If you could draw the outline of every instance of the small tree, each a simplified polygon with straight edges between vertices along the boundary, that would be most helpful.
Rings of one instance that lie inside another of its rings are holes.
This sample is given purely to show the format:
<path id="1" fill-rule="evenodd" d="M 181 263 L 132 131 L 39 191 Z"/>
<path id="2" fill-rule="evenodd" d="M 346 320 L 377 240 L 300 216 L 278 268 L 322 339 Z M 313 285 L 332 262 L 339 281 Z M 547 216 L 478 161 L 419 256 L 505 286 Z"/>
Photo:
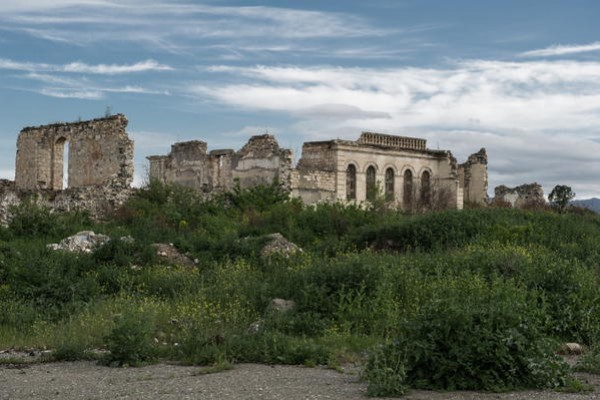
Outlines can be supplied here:
<path id="1" fill-rule="evenodd" d="M 564 212 L 569 204 L 569 202 L 575 197 L 575 193 L 572 190 L 570 186 L 564 185 L 556 185 L 549 195 L 548 198 L 553 207 L 557 208 L 560 213 Z"/>

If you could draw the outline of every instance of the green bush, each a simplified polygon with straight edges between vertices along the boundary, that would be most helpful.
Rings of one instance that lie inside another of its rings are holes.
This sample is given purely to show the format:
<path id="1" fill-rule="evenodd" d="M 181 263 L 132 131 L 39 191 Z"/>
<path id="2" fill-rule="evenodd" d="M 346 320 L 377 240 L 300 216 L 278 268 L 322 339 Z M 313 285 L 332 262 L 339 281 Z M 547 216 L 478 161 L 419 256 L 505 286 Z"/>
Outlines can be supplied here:
<path id="1" fill-rule="evenodd" d="M 600 347 L 597 345 L 593 345 L 581 358 L 576 364 L 574 370 L 580 372 L 584 372 L 594 374 L 600 374 Z"/>
<path id="2" fill-rule="evenodd" d="M 150 315 L 138 312 L 127 311 L 123 314 L 119 315 L 115 318 L 114 326 L 110 333 L 105 338 L 107 348 L 110 352 L 104 357 L 105 364 L 117 366 L 139 366 L 145 363 L 155 360 L 158 354 L 153 341 L 154 324 Z"/>
<path id="3" fill-rule="evenodd" d="M 66 213 L 57 213 L 53 212 L 48 208 L 37 204 L 34 199 L 29 199 L 16 206 L 11 209 L 12 217 L 8 229 L 11 233 L 17 237 L 26 237 L 28 238 L 40 236 L 52 237 L 61 239 L 78 231 L 91 228 L 92 223 L 88 212 L 82 211 L 78 211 Z"/>
<path id="4" fill-rule="evenodd" d="M 405 369 L 407 361 L 406 350 L 397 343 L 392 344 L 394 345 L 381 346 L 372 351 L 362 377 L 368 381 L 367 395 L 375 397 L 397 397 L 406 393 L 409 388 Z"/>
<path id="5" fill-rule="evenodd" d="M 397 340 L 373 355 L 365 373 L 375 390 L 391 379 L 388 372 L 378 369 L 403 364 L 395 369 L 405 377 L 402 382 L 391 380 L 397 386 L 405 385 L 416 388 L 454 390 L 503 390 L 527 387 L 532 388 L 560 387 L 565 384 L 568 373 L 568 366 L 553 354 L 552 342 L 547 339 L 540 330 L 540 312 L 532 309 L 527 292 L 510 282 L 496 280 L 489 284 L 480 279 L 468 275 L 457 279 L 441 281 L 433 286 L 432 297 L 417 314 L 404 323 Z"/>

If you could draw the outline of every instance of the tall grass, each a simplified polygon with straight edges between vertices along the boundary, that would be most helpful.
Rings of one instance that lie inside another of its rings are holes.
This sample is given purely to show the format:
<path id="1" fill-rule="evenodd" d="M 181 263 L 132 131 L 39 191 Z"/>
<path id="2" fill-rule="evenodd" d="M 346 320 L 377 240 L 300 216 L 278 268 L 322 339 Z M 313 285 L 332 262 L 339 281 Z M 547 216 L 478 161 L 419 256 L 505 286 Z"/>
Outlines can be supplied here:
<path id="1" fill-rule="evenodd" d="M 252 361 L 270 363 L 335 364 L 337 359 L 364 359 L 364 350 L 371 354 L 367 369 L 371 393 L 401 393 L 408 387 L 489 389 L 496 390 L 519 387 L 558 386 L 566 382 L 564 366 L 552 355 L 552 343 L 575 340 L 596 347 L 600 325 L 599 296 L 600 219 L 594 215 L 501 209 L 478 209 L 417 215 L 334 203 L 308 207 L 288 198 L 277 186 L 242 190 L 208 200 L 187 189 L 151 183 L 104 223 L 95 223 L 82 213 L 57 215 L 29 203 L 19 209 L 11 226 L 0 230 L 0 347 L 51 347 L 59 359 L 87 358 L 93 349 L 109 349 L 108 363 L 134 365 L 162 358 L 194 364 Z M 49 251 L 45 246 L 84 228 L 111 235 L 111 242 L 89 255 Z M 304 252 L 287 257 L 260 257 L 265 234 L 279 232 L 303 248 Z M 197 268 L 157 264 L 152 242 L 172 243 L 182 252 L 199 260 Z M 274 297 L 295 301 L 295 309 L 283 314 L 267 308 Z M 134 243 L 117 239 L 131 234 Z M 258 332 L 249 332 L 250 324 L 259 326 Z"/>

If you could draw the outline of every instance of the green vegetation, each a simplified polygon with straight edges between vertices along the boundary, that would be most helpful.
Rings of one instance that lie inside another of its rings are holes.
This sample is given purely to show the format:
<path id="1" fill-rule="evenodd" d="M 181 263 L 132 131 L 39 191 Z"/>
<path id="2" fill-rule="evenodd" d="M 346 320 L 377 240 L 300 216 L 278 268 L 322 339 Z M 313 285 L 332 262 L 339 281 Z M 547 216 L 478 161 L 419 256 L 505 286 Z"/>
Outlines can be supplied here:
<path id="1" fill-rule="evenodd" d="M 561 212 L 564 212 L 567 207 L 571 201 L 575 196 L 575 194 L 569 186 L 563 185 L 556 185 L 551 192 L 548 197 L 551 204 Z"/>
<path id="2" fill-rule="evenodd" d="M 572 378 L 568 367 L 553 354 L 559 343 L 577 341 L 597 350 L 600 345 L 600 245 L 600 217 L 587 213 L 557 213 L 547 210 L 477 209 L 408 215 L 381 207 L 363 208 L 333 203 L 309 207 L 289 198 L 277 185 L 229 193 L 206 201 L 196 193 L 185 189 L 152 183 L 102 223 L 93 222 L 85 213 L 53 214 L 30 203 L 20 206 L 11 225 L 0 230 L 0 348 L 50 348 L 56 360 L 99 358 L 92 350 L 108 350 L 101 360 L 109 365 L 134 366 L 162 359 L 209 367 L 206 372 L 228 369 L 234 362 L 251 362 L 337 366 L 346 361 L 363 361 L 371 395 L 399 395 L 411 388 L 505 390 L 520 388 L 559 388 L 576 391 L 585 388 Z M 87 228 L 114 238 L 92 254 L 75 254 L 49 250 L 46 245 Z M 267 240 L 263 235 L 279 232 L 305 250 L 294 255 L 263 258 L 260 253 Z M 170 243 L 199 263 L 192 268 L 166 264 L 157 258 L 151 243 Z M 294 300 L 297 308 L 284 314 L 268 308 L 273 297 Z M 581 368 L 596 369 L 599 359 L 595 350 Z M 129 234 L 135 241 L 118 240 Z"/>

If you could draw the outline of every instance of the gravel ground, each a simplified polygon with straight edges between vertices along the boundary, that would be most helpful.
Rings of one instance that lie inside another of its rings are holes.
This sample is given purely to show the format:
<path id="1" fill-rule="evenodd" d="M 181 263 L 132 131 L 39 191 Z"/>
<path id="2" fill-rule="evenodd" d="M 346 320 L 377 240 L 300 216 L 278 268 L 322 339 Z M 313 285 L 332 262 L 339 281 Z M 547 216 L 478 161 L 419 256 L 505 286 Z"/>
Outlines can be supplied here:
<path id="1" fill-rule="evenodd" d="M 199 374 L 200 368 L 161 364 L 138 368 L 110 368 L 98 365 L 94 362 L 69 362 L 44 364 L 0 364 L 0 400 L 14 400 L 59 399 L 63 400 L 86 399 L 230 399 L 283 399 L 287 400 L 314 399 L 365 399 L 366 384 L 359 381 L 356 368 L 349 368 L 345 374 L 330 369 L 248 364 L 237 365 L 231 370 L 207 375 Z M 596 388 L 594 392 L 582 394 L 568 394 L 544 391 L 502 393 L 410 391 L 403 399 L 421 400 L 426 399 L 442 400 L 508 399 L 551 400 L 600 399 L 600 377 L 593 375 L 580 375 Z"/>

